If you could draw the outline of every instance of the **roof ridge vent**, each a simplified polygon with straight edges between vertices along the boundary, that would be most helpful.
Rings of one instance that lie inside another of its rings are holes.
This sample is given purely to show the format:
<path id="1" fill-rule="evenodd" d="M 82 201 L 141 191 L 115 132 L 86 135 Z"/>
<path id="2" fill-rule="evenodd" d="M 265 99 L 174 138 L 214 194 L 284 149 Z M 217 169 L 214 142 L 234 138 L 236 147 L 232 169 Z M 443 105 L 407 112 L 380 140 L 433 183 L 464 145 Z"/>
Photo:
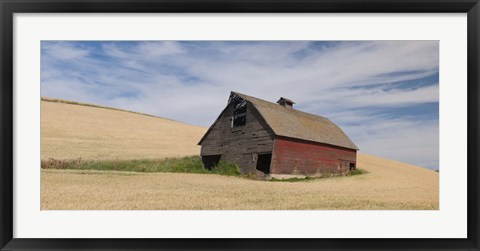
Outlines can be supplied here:
<path id="1" fill-rule="evenodd" d="M 282 97 L 280 97 L 280 99 L 275 103 L 277 103 L 282 106 L 286 108 L 293 109 L 293 104 L 295 104 L 295 102 L 294 102 L 290 99 Z"/>

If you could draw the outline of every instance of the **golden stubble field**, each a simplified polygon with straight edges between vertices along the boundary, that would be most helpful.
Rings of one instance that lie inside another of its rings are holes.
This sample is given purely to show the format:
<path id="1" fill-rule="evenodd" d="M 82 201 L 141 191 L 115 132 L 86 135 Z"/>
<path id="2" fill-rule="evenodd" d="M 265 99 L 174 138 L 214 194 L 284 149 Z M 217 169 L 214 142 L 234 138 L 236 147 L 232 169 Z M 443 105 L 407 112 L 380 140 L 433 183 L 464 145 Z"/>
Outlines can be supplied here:
<path id="1" fill-rule="evenodd" d="M 399 162 L 387 160 L 364 154 L 358 154 L 358 166 L 370 173 L 356 176 L 327 178 L 301 182 L 276 182 L 258 181 L 242 178 L 203 174 L 163 173 L 145 173 L 102 171 L 42 170 L 42 183 L 42 209 L 64 210 L 69 209 L 104 210 L 119 209 L 151 210 L 166 209 L 175 210 L 208 209 L 212 210 L 229 209 L 261 210 L 266 209 L 357 209 L 369 210 L 376 209 L 438 209 L 438 173 Z"/>
<path id="2" fill-rule="evenodd" d="M 54 102 L 41 101 L 41 159 L 53 158 L 58 159 L 118 159 L 123 160 L 137 158 L 159 158 L 200 154 L 200 148 L 197 144 L 207 129 L 203 127 L 189 125 L 171 120 L 154 117 L 123 111 Z"/>
<path id="3" fill-rule="evenodd" d="M 337 177 L 298 182 L 275 182 L 259 181 L 242 178 L 203 174 L 165 173 L 149 173 L 106 171 L 85 171 L 41 169 L 41 210 L 195 210 L 200 209 L 211 210 L 226 209 L 230 210 L 309 209 L 344 209 L 348 210 L 399 209 L 425 209 L 430 210 L 439 208 L 439 174 L 433 171 L 399 162 L 359 153 L 357 166 L 370 173 L 348 177 Z M 88 159 L 111 159 L 156 158 L 198 154 L 199 148 L 196 144 L 207 128 L 187 125 L 174 121 L 114 110 L 42 101 L 42 159 L 52 158 L 63 159 L 81 158 Z"/>

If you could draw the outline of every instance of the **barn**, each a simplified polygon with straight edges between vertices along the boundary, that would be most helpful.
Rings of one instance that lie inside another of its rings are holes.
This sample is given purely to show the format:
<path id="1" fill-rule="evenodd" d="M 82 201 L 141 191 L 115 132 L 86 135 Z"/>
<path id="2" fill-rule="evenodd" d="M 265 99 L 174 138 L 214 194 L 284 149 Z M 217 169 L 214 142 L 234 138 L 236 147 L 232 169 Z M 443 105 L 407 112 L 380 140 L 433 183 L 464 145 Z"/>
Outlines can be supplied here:
<path id="1" fill-rule="evenodd" d="M 201 156 L 205 168 L 212 169 L 220 160 L 235 163 L 239 166 L 242 173 L 254 173 L 272 176 L 286 177 L 293 176 L 321 176 L 327 174 L 344 174 L 356 168 L 356 155 L 358 148 L 341 129 L 327 118 L 294 109 L 294 101 L 281 97 L 276 103 L 267 101 L 236 92 L 231 92 L 226 106 L 198 143 L 201 147 Z"/>

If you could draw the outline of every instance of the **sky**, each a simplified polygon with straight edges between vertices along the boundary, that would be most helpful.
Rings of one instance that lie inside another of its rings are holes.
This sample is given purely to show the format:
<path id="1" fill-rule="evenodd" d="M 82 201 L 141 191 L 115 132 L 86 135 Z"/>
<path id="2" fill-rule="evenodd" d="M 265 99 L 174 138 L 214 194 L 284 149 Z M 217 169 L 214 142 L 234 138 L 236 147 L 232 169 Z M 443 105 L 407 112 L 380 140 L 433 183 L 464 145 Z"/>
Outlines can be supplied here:
<path id="1" fill-rule="evenodd" d="M 58 98 L 119 108 L 155 115 L 194 125 L 209 127 L 226 105 L 231 90 L 274 102 L 281 96 L 295 101 L 295 109 L 326 117 L 341 127 L 362 152 L 425 167 L 439 170 L 439 41 L 41 41 L 41 95 L 45 97 Z"/>

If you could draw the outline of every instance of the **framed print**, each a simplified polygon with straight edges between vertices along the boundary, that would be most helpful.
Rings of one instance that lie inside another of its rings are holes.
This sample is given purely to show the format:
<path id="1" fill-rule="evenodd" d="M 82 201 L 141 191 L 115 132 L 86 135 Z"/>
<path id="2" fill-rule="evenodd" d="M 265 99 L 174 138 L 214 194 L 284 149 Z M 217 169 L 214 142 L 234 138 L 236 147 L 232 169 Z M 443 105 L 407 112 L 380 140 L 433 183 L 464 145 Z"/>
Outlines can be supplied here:
<path id="1" fill-rule="evenodd" d="M 141 3 L 107 1 L 49 2 L 41 1 L 2 1 L 2 91 L 1 250 L 34 249 L 250 249 L 404 249 L 408 250 L 427 249 L 478 250 L 478 241 L 478 1 L 377 2 L 365 1 L 313 2 L 265 1 L 150 1 Z"/>

